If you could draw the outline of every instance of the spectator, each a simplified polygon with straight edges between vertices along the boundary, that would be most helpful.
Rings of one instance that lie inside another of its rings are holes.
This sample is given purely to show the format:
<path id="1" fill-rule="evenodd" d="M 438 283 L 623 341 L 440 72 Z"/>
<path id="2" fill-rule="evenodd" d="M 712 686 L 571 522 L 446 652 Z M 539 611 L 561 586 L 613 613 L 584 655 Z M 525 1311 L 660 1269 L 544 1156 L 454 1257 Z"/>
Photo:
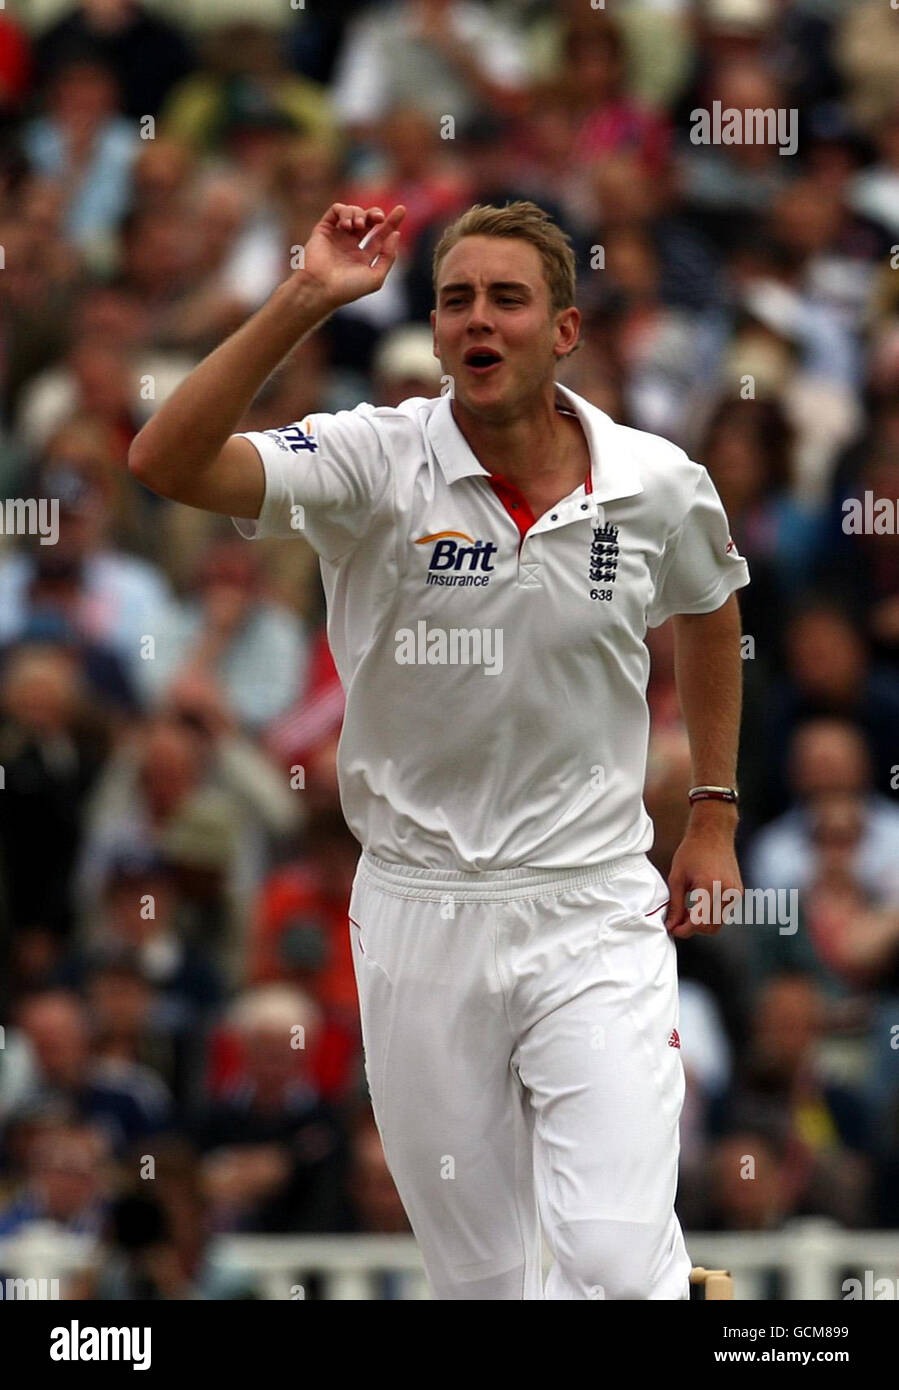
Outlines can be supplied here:
<path id="1" fill-rule="evenodd" d="M 777 1136 L 783 1161 L 778 1184 L 780 1214 L 801 1215 L 816 1211 L 848 1225 L 863 1226 L 869 1209 L 870 1169 L 863 1156 L 868 1139 L 867 1116 L 861 1100 L 851 1089 L 828 1077 L 819 1060 L 818 1048 L 825 1029 L 823 1002 L 813 982 L 798 974 L 772 978 L 762 989 L 750 1041 L 729 1094 L 721 1103 L 717 1125 L 727 1130 L 757 1129 Z"/>
<path id="2" fill-rule="evenodd" d="M 37 1094 L 68 1103 L 80 1118 L 103 1129 L 115 1154 L 120 1157 L 132 1143 L 147 1139 L 166 1128 L 170 1120 L 169 1093 L 154 1074 L 136 1067 L 117 1067 L 112 1071 L 93 1055 L 88 1017 L 82 1003 L 71 992 L 52 990 L 30 997 L 20 1009 L 19 1023 L 32 1048 L 37 1066 Z"/>
<path id="3" fill-rule="evenodd" d="M 118 75 L 122 88 L 124 113 L 136 119 L 157 113 L 164 98 L 173 85 L 191 71 L 194 61 L 191 44 L 181 29 L 135 0 L 81 0 L 43 31 L 36 45 L 36 58 L 40 81 L 73 53 L 90 54 Z"/>
<path id="4" fill-rule="evenodd" d="M 20 1189 L 0 1211 L 0 1237 L 26 1235 L 33 1226 L 48 1224 L 58 1231 L 78 1235 L 96 1235 L 101 1230 L 109 1197 L 108 1149 L 102 1132 L 92 1124 L 73 1122 L 45 1128 L 30 1147 L 24 1179 Z"/>
<path id="5" fill-rule="evenodd" d="M 71 58 L 61 63 L 50 78 L 46 93 L 46 113 L 28 122 L 23 133 L 25 150 L 32 168 L 38 174 L 62 182 L 67 194 L 65 229 L 76 245 L 85 252 L 96 251 L 98 242 L 110 235 L 127 207 L 131 194 L 131 176 L 139 138 L 135 124 L 122 116 L 120 88 L 112 69 L 95 58 Z"/>
<path id="6" fill-rule="evenodd" d="M 851 725 L 834 718 L 817 718 L 802 724 L 795 730 L 788 748 L 789 788 L 793 805 L 758 832 L 750 846 L 746 869 L 747 883 L 763 888 L 804 890 L 809 886 L 813 861 L 811 807 L 819 797 L 829 794 L 850 794 L 861 798 L 863 825 L 851 864 L 856 877 L 882 900 L 891 901 L 899 887 L 896 856 L 899 849 L 899 809 L 871 790 L 871 762 L 862 733 Z"/>
<path id="7" fill-rule="evenodd" d="M 141 642 L 161 630 L 168 600 L 168 585 L 151 565 L 111 546 L 108 539 L 117 503 L 124 510 L 123 475 L 115 473 L 116 440 L 100 421 L 74 419 L 51 435 L 39 474 L 39 494 L 58 506 L 58 536 L 51 561 L 41 557 L 40 541 L 0 558 L 0 643 L 23 638 L 38 606 L 49 603 L 65 615 L 76 637 L 112 652 L 129 682 L 140 680 Z M 54 594 L 48 592 L 44 579 L 57 582 Z M 108 678 L 110 689 L 120 689 L 111 673 Z"/>
<path id="8" fill-rule="evenodd" d="M 575 124 L 573 154 L 575 162 L 588 167 L 594 162 L 621 153 L 632 154 L 651 176 L 657 176 L 663 171 L 668 153 L 669 135 L 664 119 L 633 100 L 627 93 L 625 48 L 621 33 L 612 19 L 592 15 L 589 27 L 572 23 L 565 40 L 565 88 L 569 95 Z"/>
<path id="9" fill-rule="evenodd" d="M 899 718 L 899 694 L 889 672 L 873 664 L 863 637 L 844 608 L 826 599 L 813 599 L 794 609 L 794 614 L 785 625 L 783 646 L 786 671 L 768 697 L 769 714 L 766 731 L 766 744 L 774 761 L 770 780 L 774 797 L 780 799 L 785 790 L 776 770 L 787 766 L 787 747 L 793 732 L 801 722 L 820 718 L 844 720 L 855 724 L 863 734 L 869 750 L 871 780 L 878 793 L 890 795 L 895 747 L 895 732 Z"/>
<path id="10" fill-rule="evenodd" d="M 82 838 L 85 803 L 105 758 L 107 734 L 102 721 L 92 715 L 76 667 L 69 654 L 57 648 L 32 646 L 15 649 L 6 657 L 0 684 L 0 761 L 4 769 L 4 793 L 0 800 L 0 839 L 4 891 L 12 932 L 42 928 L 64 938 L 72 931 L 76 916 L 72 878 Z"/>
<path id="11" fill-rule="evenodd" d="M 421 230 L 436 218 L 447 220 L 460 203 L 463 179 L 447 158 L 441 147 L 438 130 L 424 111 L 415 107 L 396 107 L 385 112 L 379 124 L 375 138 L 383 165 L 372 179 L 365 180 L 347 191 L 347 200 L 362 206 L 379 206 L 386 209 L 402 203 L 407 209 L 404 221 L 404 256 L 413 257 Z"/>
<path id="12" fill-rule="evenodd" d="M 264 594 L 258 560 L 235 540 L 211 547 L 205 554 L 195 588 L 195 598 L 171 612 L 159 641 L 155 660 L 146 664 L 147 693 L 161 694 L 180 672 L 194 671 L 206 674 L 219 683 L 228 705 L 244 730 L 252 733 L 282 713 L 294 698 L 305 674 L 306 650 L 304 636 L 295 616 Z"/>
<path id="13" fill-rule="evenodd" d="M 238 998 L 231 1017 L 243 1046 L 243 1071 L 219 1101 L 210 1106 L 197 1134 L 204 1154 L 203 1181 L 217 1229 L 306 1232 L 342 1229 L 346 1220 L 341 1192 L 344 1140 L 336 1117 L 311 1085 L 303 1054 L 318 1025 L 318 1011 L 300 991 L 283 986 L 261 986 Z"/>
<path id="14" fill-rule="evenodd" d="M 520 40 L 476 0 L 399 0 L 383 9 L 363 12 L 348 28 L 335 74 L 334 105 L 341 121 L 351 135 L 364 138 L 392 106 L 412 106 L 427 114 L 437 127 L 448 112 L 459 126 L 483 113 L 509 114 L 519 110 L 527 74 Z"/>
<path id="15" fill-rule="evenodd" d="M 702 132 L 691 111 L 690 125 L 683 142 L 680 156 L 683 196 L 688 209 L 714 241 L 726 245 L 738 242 L 747 225 L 770 209 L 775 197 L 787 186 L 789 160 L 781 156 L 777 143 L 742 139 L 731 143 L 704 143 L 695 137 Z M 695 110 L 710 113 L 718 102 L 721 110 L 787 111 L 790 107 L 775 77 L 755 58 L 721 61 L 711 67 Z"/>
<path id="16" fill-rule="evenodd" d="M 411 325 L 397 328 L 384 335 L 374 359 L 373 370 L 375 403 L 392 407 L 413 396 L 431 397 L 440 392 L 442 384 L 440 363 L 434 355 L 431 332 L 423 326 Z"/>
<path id="17" fill-rule="evenodd" d="M 333 128 L 328 93 L 316 83 L 297 76 L 285 68 L 275 33 L 262 24 L 247 20 L 220 25 L 210 36 L 207 58 L 202 69 L 181 81 L 171 92 L 162 113 L 162 133 L 198 152 L 218 149 L 224 136 L 251 141 L 254 132 L 295 132 L 333 140 Z M 245 142 L 243 158 L 250 153 Z M 232 143 L 231 154 L 240 154 Z"/>
<path id="18" fill-rule="evenodd" d="M 270 842 L 292 832 L 301 813 L 297 798 L 268 757 L 236 730 L 217 687 L 201 676 L 182 676 L 169 693 L 168 706 L 132 734 L 106 766 L 89 811 L 78 879 L 85 919 L 96 918 L 108 863 L 122 851 L 151 848 L 174 862 L 183 881 L 186 875 L 194 913 L 205 925 L 207 939 L 213 939 L 230 979 L 242 976 L 246 910 L 261 881 Z"/>

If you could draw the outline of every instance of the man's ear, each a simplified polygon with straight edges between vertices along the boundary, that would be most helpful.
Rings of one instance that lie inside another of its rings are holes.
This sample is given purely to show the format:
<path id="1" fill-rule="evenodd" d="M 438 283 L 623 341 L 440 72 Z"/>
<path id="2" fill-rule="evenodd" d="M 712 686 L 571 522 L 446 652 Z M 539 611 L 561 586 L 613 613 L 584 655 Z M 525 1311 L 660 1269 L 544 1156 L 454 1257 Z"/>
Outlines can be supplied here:
<path id="1" fill-rule="evenodd" d="M 432 310 L 430 313 L 430 322 L 432 330 L 432 338 L 433 354 L 439 361 L 439 354 L 437 346 L 436 331 L 436 323 L 437 317 L 436 310 Z"/>
<path id="2" fill-rule="evenodd" d="M 581 315 L 579 310 L 572 306 L 556 315 L 556 342 L 554 348 L 557 357 L 561 359 L 571 354 L 574 350 L 579 340 L 580 335 Z"/>

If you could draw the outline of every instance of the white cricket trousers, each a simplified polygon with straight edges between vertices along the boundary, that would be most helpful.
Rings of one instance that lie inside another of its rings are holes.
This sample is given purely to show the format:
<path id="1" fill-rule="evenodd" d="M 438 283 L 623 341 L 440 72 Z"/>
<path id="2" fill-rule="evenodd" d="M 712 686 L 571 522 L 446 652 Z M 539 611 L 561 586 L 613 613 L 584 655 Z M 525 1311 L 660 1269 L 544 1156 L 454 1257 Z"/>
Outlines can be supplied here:
<path id="1" fill-rule="evenodd" d="M 679 1047 L 676 948 L 663 923 L 668 885 L 643 853 L 582 870 L 515 869 L 481 874 L 393 866 L 363 851 L 355 876 L 349 918 L 369 1089 L 386 1159 L 419 1245 L 433 1295 L 450 1300 L 687 1300 L 691 1265 L 674 1209 L 684 1075 Z M 543 1286 L 540 1227 L 555 1261 Z"/>

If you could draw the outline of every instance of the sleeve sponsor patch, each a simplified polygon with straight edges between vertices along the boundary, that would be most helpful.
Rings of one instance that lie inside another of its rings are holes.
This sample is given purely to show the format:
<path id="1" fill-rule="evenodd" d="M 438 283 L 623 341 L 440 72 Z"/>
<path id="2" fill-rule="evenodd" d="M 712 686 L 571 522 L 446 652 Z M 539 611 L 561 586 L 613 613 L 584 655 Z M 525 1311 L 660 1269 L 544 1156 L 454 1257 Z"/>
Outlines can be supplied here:
<path id="1" fill-rule="evenodd" d="M 319 446 L 311 427 L 311 421 L 305 420 L 302 428 L 298 425 L 294 424 L 276 429 L 263 431 L 265 435 L 273 440 L 279 448 L 286 452 L 296 453 L 307 452 L 316 452 Z"/>

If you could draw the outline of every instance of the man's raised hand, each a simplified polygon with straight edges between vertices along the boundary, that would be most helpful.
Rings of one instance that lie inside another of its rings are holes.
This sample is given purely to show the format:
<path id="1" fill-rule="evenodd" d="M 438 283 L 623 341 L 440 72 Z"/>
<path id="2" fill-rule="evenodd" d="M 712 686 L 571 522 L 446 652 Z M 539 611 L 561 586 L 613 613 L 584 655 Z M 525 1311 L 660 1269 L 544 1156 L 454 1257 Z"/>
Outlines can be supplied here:
<path id="1" fill-rule="evenodd" d="M 305 247 L 303 273 L 317 282 L 328 302 L 334 309 L 380 289 L 396 258 L 399 242 L 399 227 L 407 210 L 399 204 L 387 215 L 378 207 L 366 209 L 357 206 L 334 203 L 315 227 Z M 360 242 L 370 233 L 365 249 L 360 249 Z"/>

